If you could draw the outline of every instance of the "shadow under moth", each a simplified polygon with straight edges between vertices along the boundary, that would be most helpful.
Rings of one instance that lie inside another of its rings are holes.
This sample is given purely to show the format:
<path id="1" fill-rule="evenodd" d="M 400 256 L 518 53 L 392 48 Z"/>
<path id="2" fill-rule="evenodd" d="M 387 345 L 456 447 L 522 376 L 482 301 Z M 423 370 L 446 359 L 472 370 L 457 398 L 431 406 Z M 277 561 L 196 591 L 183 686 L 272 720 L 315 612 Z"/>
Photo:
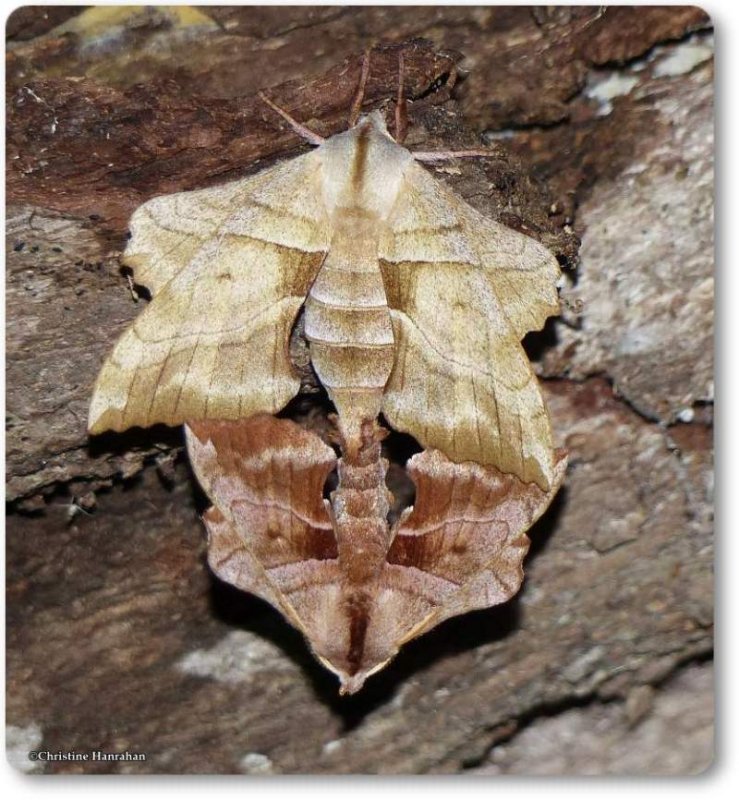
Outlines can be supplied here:
<path id="1" fill-rule="evenodd" d="M 152 301 L 120 339 L 99 373 L 90 409 L 89 432 L 184 423 L 191 466 L 213 505 L 205 514 L 210 568 L 225 581 L 266 599 L 303 633 L 317 658 L 340 678 L 342 694 L 358 691 L 368 676 L 384 667 L 405 643 L 452 616 L 504 602 L 519 590 L 530 525 L 546 510 L 563 479 L 567 458 L 553 447 L 550 419 L 520 339 L 558 312 L 558 262 L 543 245 L 480 214 L 418 164 L 435 156 L 412 153 L 391 137 L 380 112 L 351 120 L 349 130 L 324 140 L 289 120 L 316 149 L 233 183 L 151 199 L 134 213 L 123 261 L 152 293 Z M 288 337 L 302 307 L 312 366 L 333 404 L 340 456 L 317 435 L 275 415 L 298 393 L 300 383 L 289 359 Z M 416 487 L 416 501 L 391 526 L 380 414 L 394 430 L 411 434 L 425 449 L 409 460 L 407 470 Z M 327 501 L 323 496 L 327 478 L 336 469 L 339 483 Z"/>

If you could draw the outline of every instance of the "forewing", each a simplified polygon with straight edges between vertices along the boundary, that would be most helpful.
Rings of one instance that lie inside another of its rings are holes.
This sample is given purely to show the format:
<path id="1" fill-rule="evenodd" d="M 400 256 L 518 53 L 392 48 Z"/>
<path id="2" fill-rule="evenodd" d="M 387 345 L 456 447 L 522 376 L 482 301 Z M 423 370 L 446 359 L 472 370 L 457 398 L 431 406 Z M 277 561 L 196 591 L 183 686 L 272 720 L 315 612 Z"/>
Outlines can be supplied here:
<path id="1" fill-rule="evenodd" d="M 415 504 L 398 521 L 387 559 L 386 582 L 394 585 L 407 606 L 421 599 L 434 611 L 407 617 L 406 626 L 411 631 L 402 638 L 405 642 L 449 617 L 505 602 L 519 590 L 523 576 L 522 563 L 530 545 L 526 533 L 550 504 L 564 478 L 567 460 L 563 452 L 557 453 L 551 488 L 547 491 L 496 469 L 469 463 L 456 465 L 438 451 L 428 450 L 413 457 L 407 466 L 417 490 Z"/>
<path id="2" fill-rule="evenodd" d="M 323 486 L 336 461 L 333 451 L 317 437 L 288 420 L 278 420 L 266 414 L 237 422 L 193 422 L 185 426 L 189 458 L 198 480 L 213 504 L 204 517 L 209 534 L 208 558 L 213 571 L 225 581 L 260 596 L 282 611 L 294 625 L 309 634 L 314 626 L 315 606 L 330 604 L 329 598 L 338 591 L 337 547 L 323 493 Z"/>
<path id="3" fill-rule="evenodd" d="M 91 433 L 157 424 L 177 425 L 187 420 L 244 418 L 259 412 L 275 413 L 297 393 L 299 385 L 288 358 L 288 336 L 299 309 L 328 249 L 328 226 L 320 191 L 319 160 L 311 153 L 239 181 L 214 188 L 155 198 L 138 209 L 131 221 L 132 238 L 122 260 L 133 268 L 135 281 L 152 289 L 153 301 L 121 337 L 98 376 L 91 406 L 89 425 Z"/>
<path id="4" fill-rule="evenodd" d="M 481 268 L 488 284 L 500 301 L 505 315 L 519 340 L 528 332 L 541 329 L 548 317 L 559 314 L 557 283 L 561 273 L 557 260 L 548 249 L 534 239 L 486 217 L 473 208 L 418 164 L 411 164 L 405 173 L 398 202 L 389 221 L 389 229 L 381 245 L 380 257 L 390 264 L 419 261 L 443 264 L 467 264 Z"/>
<path id="5" fill-rule="evenodd" d="M 514 474 L 526 482 L 534 481 L 546 491 L 552 478 L 552 438 L 549 418 L 535 377 L 520 342 L 522 331 L 541 325 L 554 309 L 557 295 L 551 256 L 543 257 L 540 244 L 481 217 L 436 182 L 418 165 L 410 166 L 398 201 L 380 244 L 381 267 L 396 340 L 395 364 L 385 391 L 383 410 L 392 427 L 412 434 L 424 446 L 438 449 L 455 462 L 472 461 Z M 491 249 L 497 240 L 500 249 L 494 254 Z"/>

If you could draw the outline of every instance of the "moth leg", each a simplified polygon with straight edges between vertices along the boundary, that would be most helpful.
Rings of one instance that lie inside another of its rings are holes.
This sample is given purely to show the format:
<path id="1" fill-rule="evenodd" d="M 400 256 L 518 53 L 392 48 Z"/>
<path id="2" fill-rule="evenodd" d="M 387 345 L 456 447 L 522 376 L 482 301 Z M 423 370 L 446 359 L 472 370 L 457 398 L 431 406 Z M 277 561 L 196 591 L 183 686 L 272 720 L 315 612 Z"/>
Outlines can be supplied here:
<path id="1" fill-rule="evenodd" d="M 402 143 L 405 139 L 407 134 L 408 126 L 407 105 L 404 93 L 404 57 L 402 51 L 399 53 L 398 74 L 398 91 L 395 110 L 395 138 L 398 143 Z"/>
<path id="2" fill-rule="evenodd" d="M 353 127 L 357 124 L 360 114 L 370 67 L 370 56 L 371 50 L 369 48 L 363 53 L 360 79 L 357 91 L 351 107 L 348 122 L 349 128 Z"/>
<path id="3" fill-rule="evenodd" d="M 473 149 L 471 150 L 449 151 L 420 151 L 412 152 L 413 157 L 419 161 L 430 162 L 460 158 L 476 157 L 491 158 L 498 160 L 507 161 L 509 156 L 503 151 L 497 149 L 477 150 Z"/>
<path id="4" fill-rule="evenodd" d="M 325 143 L 325 138 L 299 123 L 284 110 L 278 106 L 268 98 L 260 91 L 258 94 L 261 100 L 286 120 L 291 127 L 300 137 L 317 146 Z"/>

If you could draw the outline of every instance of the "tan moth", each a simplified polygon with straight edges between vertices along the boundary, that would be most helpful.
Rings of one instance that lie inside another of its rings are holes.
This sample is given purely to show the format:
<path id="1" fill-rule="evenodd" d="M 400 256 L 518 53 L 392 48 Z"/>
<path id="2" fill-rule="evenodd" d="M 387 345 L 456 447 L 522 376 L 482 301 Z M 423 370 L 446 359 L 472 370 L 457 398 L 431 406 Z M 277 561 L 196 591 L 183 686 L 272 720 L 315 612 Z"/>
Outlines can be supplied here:
<path id="1" fill-rule="evenodd" d="M 317 149 L 240 181 L 149 200 L 133 214 L 124 260 L 154 299 L 116 344 L 97 379 L 88 424 L 92 433 L 138 426 L 186 424 L 189 454 L 196 474 L 215 506 L 207 514 L 210 565 L 225 579 L 268 600 L 305 634 L 317 657 L 340 677 L 343 691 L 356 691 L 370 674 L 385 665 L 403 643 L 452 615 L 502 602 L 518 590 L 528 541 L 524 533 L 547 507 L 563 478 L 565 458 L 554 451 L 548 414 L 520 339 L 558 311 L 558 262 L 535 240 L 484 217 L 432 176 L 406 148 L 392 138 L 379 111 L 352 122 L 347 131 L 324 140 L 289 120 Z M 335 406 L 340 447 L 337 490 L 324 502 L 322 489 L 337 460 L 332 449 L 290 421 L 272 419 L 298 392 L 299 381 L 289 361 L 288 338 L 302 306 L 313 368 Z M 412 434 L 426 449 L 408 464 L 418 492 L 416 504 L 391 528 L 379 414 L 396 430 Z"/>

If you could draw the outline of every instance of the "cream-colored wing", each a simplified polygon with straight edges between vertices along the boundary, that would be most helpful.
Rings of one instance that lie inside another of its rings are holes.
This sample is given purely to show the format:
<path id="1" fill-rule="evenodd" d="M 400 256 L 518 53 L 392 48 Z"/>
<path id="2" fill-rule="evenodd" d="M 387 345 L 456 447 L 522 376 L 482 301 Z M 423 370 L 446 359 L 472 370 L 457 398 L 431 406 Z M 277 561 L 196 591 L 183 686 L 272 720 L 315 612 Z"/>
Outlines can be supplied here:
<path id="1" fill-rule="evenodd" d="M 98 376 L 90 409 L 89 428 L 92 433 L 158 424 L 177 425 L 189 419 L 238 419 L 260 412 L 276 413 L 298 392 L 299 384 L 288 359 L 288 337 L 298 311 L 328 249 L 328 224 L 320 190 L 320 163 L 313 152 L 243 180 L 208 189 L 155 198 L 137 209 L 131 221 L 132 238 L 122 260 L 134 269 L 135 281 L 150 288 L 154 299 L 119 340 Z"/>
<path id="2" fill-rule="evenodd" d="M 432 178 L 417 164 L 408 168 L 399 197 L 380 243 L 381 267 L 396 340 L 395 364 L 386 388 L 383 411 L 392 427 L 412 434 L 425 447 L 437 448 L 455 462 L 471 461 L 492 466 L 548 490 L 552 477 L 552 438 L 549 418 L 535 377 L 520 341 L 525 332 L 542 326 L 547 317 L 558 311 L 556 280 L 560 271 L 552 255 L 535 241 L 484 218 Z"/>
<path id="3" fill-rule="evenodd" d="M 556 259 L 549 250 L 532 238 L 485 217 L 436 179 L 418 164 L 413 164 L 406 170 L 396 206 L 389 221 L 389 229 L 381 245 L 381 258 L 392 263 L 426 261 L 432 263 L 459 263 L 480 266 L 490 286 L 500 300 L 506 316 L 520 340 L 527 332 L 541 329 L 548 317 L 559 314 L 557 283 L 561 273 Z"/>

